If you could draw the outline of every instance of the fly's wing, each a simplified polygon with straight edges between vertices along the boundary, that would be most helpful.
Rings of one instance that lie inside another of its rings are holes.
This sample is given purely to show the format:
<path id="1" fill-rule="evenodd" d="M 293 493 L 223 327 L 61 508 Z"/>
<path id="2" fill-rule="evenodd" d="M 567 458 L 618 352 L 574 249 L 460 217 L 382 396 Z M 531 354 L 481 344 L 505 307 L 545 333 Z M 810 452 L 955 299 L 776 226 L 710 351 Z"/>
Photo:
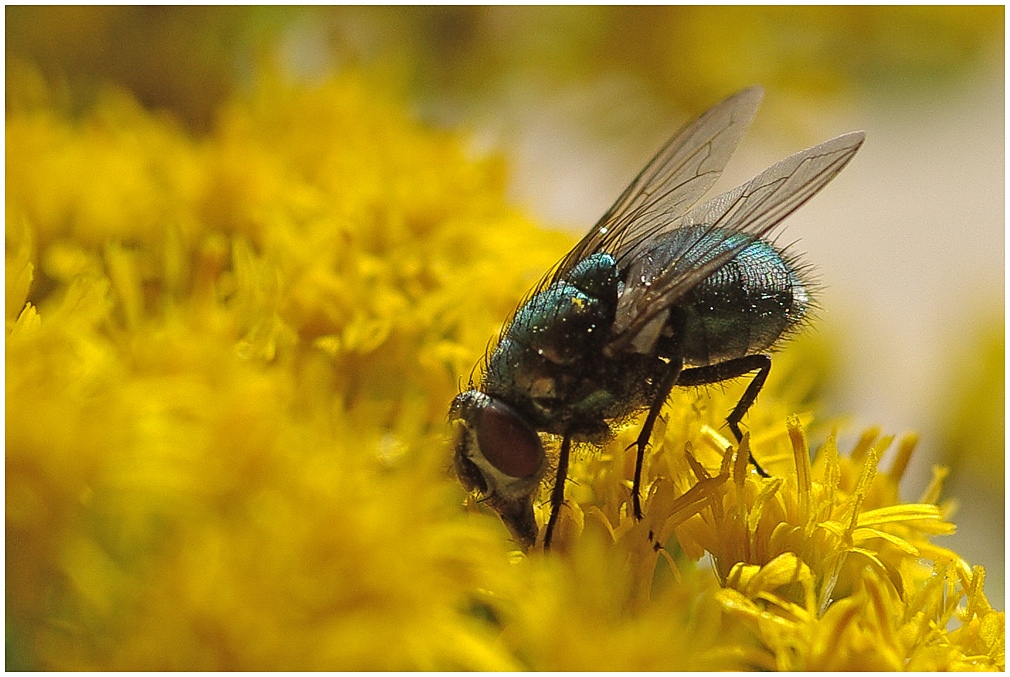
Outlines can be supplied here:
<path id="1" fill-rule="evenodd" d="M 570 270 L 588 255 L 598 252 L 610 252 L 620 262 L 623 251 L 637 243 L 649 240 L 683 214 L 703 196 L 719 177 L 753 119 L 763 95 L 763 89 L 758 85 L 732 95 L 713 107 L 673 136 L 624 191 L 615 203 L 591 230 L 562 260 L 541 286 L 564 278 Z"/>
<path id="2" fill-rule="evenodd" d="M 729 261 L 757 239 L 762 237 L 832 180 L 853 157 L 865 138 L 863 132 L 853 132 L 835 138 L 782 160 L 743 185 L 696 207 L 664 227 L 663 232 L 694 226 L 698 233 L 693 243 L 683 247 L 675 258 L 665 258 L 655 252 L 655 237 L 637 240 L 624 250 L 618 260 L 625 281 L 608 347 L 610 354 L 624 350 L 646 352 L 651 348 L 638 335 L 653 335 L 658 327 L 642 332 L 685 293 Z M 729 237 L 735 238 L 733 246 L 726 246 Z"/>

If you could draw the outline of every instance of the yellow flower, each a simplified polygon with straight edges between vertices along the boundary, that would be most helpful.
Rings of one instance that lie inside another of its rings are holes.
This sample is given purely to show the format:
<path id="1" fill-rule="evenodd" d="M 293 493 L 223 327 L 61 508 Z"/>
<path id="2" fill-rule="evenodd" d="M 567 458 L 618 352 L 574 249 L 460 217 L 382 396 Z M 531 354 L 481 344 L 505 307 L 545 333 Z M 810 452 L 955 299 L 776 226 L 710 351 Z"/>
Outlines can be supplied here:
<path id="1" fill-rule="evenodd" d="M 984 598 L 984 573 L 931 541 L 952 529 L 940 500 L 941 471 L 918 503 L 901 504 L 896 489 L 915 440 L 900 441 L 898 458 L 886 472 L 876 466 L 890 440 L 873 431 L 843 456 L 830 438 L 811 461 L 799 418 L 785 419 L 801 403 L 778 368 L 748 422 L 752 434 L 738 450 L 719 433 L 737 386 L 676 393 L 658 425 L 646 465 L 646 519 L 630 517 L 629 488 L 637 427 L 629 424 L 604 450 L 579 449 L 552 556 L 517 554 L 504 528 L 452 478 L 444 424 L 448 404 L 514 303 L 570 245 L 569 238 L 539 229 L 505 204 L 501 161 L 471 158 L 458 134 L 426 130 L 406 116 L 403 104 L 369 77 L 349 74 L 310 88 L 268 78 L 221 111 L 215 131 L 198 138 L 116 92 L 102 93 L 84 113 L 62 108 L 54 92 L 11 101 L 7 120 L 6 341 L 7 668 L 132 670 L 137 669 L 922 669 L 1003 668 L 1003 617 Z M 747 472 L 747 453 L 755 453 L 774 476 L 765 480 Z"/>
<path id="2" fill-rule="evenodd" d="M 748 437 L 738 452 L 717 431 L 721 412 L 729 411 L 738 395 L 735 387 L 704 394 L 681 393 L 667 408 L 663 441 L 647 454 L 645 518 L 640 524 L 631 517 L 629 482 L 638 427 L 630 424 L 600 456 L 585 456 L 572 473 L 569 504 L 562 511 L 557 547 L 578 558 L 581 539 L 603 535 L 619 553 L 631 577 L 628 601 L 655 600 L 667 592 L 662 580 L 663 560 L 677 581 L 686 581 L 695 561 L 709 553 L 721 588 L 713 594 L 736 626 L 747 627 L 758 645 L 738 644 L 752 668 L 791 670 L 948 669 L 1002 669 L 1004 614 L 993 611 L 981 592 L 984 571 L 970 568 L 957 554 L 933 543 L 931 537 L 954 532 L 938 502 L 944 471 L 940 469 L 918 503 L 901 503 L 897 488 L 916 443 L 914 435 L 901 441 L 889 470 L 878 471 L 878 461 L 893 439 L 868 430 L 848 455 L 840 455 L 831 436 L 812 460 L 798 416 L 789 418 L 787 427 L 767 426 L 753 444 L 775 476 L 763 479 L 747 470 Z M 541 522 L 547 517 L 547 493 L 543 494 Z M 956 618 L 963 624 L 955 632 L 946 630 Z M 558 669 L 578 667 L 569 662 Z"/>
<path id="3" fill-rule="evenodd" d="M 267 82 L 251 101 L 235 103 L 212 136 L 198 140 L 113 92 L 80 120 L 57 107 L 19 109 L 7 122 L 7 504 L 9 666 L 73 669 L 405 669 L 501 669 L 515 666 L 471 607 L 485 570 L 508 565 L 495 524 L 459 511 L 462 492 L 449 475 L 442 436 L 446 404 L 496 319 L 534 276 L 529 271 L 498 272 L 491 261 L 519 258 L 518 232 L 538 269 L 550 265 L 559 237 L 542 234 L 504 204 L 498 161 L 468 161 L 457 137 L 419 130 L 377 90 L 349 77 L 312 91 Z M 459 298 L 460 289 L 489 288 L 492 273 L 500 297 Z M 476 228 L 499 236 L 473 239 Z"/>

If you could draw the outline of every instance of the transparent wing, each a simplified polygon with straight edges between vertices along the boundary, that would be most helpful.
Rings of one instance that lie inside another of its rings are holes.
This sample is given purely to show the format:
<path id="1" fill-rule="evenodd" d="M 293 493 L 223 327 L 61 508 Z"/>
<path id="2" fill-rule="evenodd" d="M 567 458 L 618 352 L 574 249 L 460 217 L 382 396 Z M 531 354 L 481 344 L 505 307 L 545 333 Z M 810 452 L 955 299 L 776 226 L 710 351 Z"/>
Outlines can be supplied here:
<path id="1" fill-rule="evenodd" d="M 546 279 L 545 285 L 563 278 L 580 261 L 592 253 L 606 251 L 619 260 L 626 249 L 652 238 L 681 216 L 707 192 L 719 177 L 749 126 L 763 97 L 763 89 L 758 85 L 730 96 L 704 113 L 673 136 L 632 182 L 592 229 L 564 258 Z"/>
<path id="2" fill-rule="evenodd" d="M 743 185 L 696 207 L 663 227 L 663 233 L 694 226 L 693 241 L 682 247 L 672 256 L 662 245 L 662 233 L 648 239 L 638 239 L 625 248 L 617 259 L 626 285 L 620 299 L 608 351 L 612 353 L 623 349 L 648 350 L 639 338 L 659 330 L 655 325 L 643 331 L 686 292 L 724 265 L 757 239 L 762 237 L 831 181 L 853 157 L 865 138 L 863 132 L 853 132 L 835 138 L 782 160 Z"/>

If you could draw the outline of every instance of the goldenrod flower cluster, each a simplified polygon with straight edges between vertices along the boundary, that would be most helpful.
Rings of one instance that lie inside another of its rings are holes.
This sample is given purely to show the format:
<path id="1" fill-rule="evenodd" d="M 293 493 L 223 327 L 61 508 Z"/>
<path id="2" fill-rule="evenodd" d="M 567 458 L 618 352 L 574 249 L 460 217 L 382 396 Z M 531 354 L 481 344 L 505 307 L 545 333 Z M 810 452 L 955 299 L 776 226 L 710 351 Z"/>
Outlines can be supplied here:
<path id="1" fill-rule="evenodd" d="M 8 84 L 6 212 L 6 431 L 7 667 L 54 669 L 474 669 L 1003 669 L 1004 614 L 991 609 L 983 590 L 984 573 L 932 540 L 953 529 L 940 498 L 942 470 L 916 503 L 901 503 L 897 485 L 915 440 L 899 441 L 897 461 L 877 467 L 890 439 L 873 432 L 843 454 L 831 438 L 811 459 L 802 423 L 772 386 L 748 419 L 751 434 L 738 449 L 720 434 L 735 388 L 678 392 L 659 427 L 646 464 L 644 522 L 629 517 L 632 425 L 603 450 L 577 450 L 554 552 L 519 554 L 502 524 L 466 494 L 453 477 L 445 427 L 447 405 L 517 300 L 570 245 L 569 237 L 543 231 L 506 204 L 501 160 L 472 157 L 460 134 L 423 128 L 393 95 L 365 76 L 344 75 L 309 88 L 268 78 L 221 110 L 213 133 L 196 138 L 165 116 L 144 110 L 122 92 L 105 91 L 83 112 L 62 104 L 60 93 L 21 68 Z M 772 478 L 747 473 L 747 453 L 759 455 Z"/>

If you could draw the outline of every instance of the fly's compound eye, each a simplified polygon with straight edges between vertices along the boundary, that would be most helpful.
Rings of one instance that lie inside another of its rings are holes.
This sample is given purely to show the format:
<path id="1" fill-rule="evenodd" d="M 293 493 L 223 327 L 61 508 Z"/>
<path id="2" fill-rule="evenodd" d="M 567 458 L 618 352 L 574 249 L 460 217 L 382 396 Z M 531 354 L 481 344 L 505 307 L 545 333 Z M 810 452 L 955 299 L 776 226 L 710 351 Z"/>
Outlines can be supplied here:
<path id="1" fill-rule="evenodd" d="M 477 423 L 477 437 L 481 452 L 488 463 L 505 475 L 515 478 L 527 478 L 537 474 L 543 462 L 544 454 L 539 436 L 511 407 L 495 400 L 491 400 L 481 413 Z"/>
<path id="2" fill-rule="evenodd" d="M 457 474 L 465 486 L 486 496 L 495 495 L 505 498 L 528 495 L 537 486 L 546 466 L 546 459 L 538 433 L 510 406 L 473 389 L 458 395 L 449 414 L 457 426 L 456 436 L 455 463 Z"/>

